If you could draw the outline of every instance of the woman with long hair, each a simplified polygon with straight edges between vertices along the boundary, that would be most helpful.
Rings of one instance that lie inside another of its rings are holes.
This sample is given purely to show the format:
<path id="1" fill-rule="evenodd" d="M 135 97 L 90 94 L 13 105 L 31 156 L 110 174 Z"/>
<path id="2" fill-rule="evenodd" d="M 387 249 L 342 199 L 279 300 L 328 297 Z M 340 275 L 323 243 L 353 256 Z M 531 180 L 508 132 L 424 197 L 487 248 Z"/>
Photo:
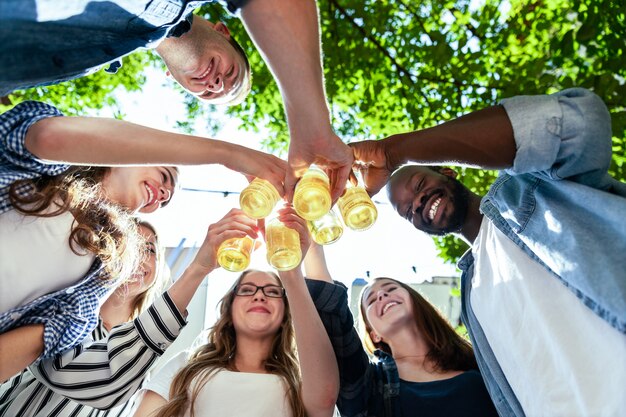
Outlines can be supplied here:
<path id="1" fill-rule="evenodd" d="M 163 260 L 163 251 L 159 244 L 157 233 L 151 224 L 143 220 L 138 222 L 139 232 L 145 241 L 141 265 L 132 275 L 130 279 L 120 285 L 102 305 L 98 324 L 91 335 L 91 340 L 106 342 L 111 334 L 118 339 L 128 337 L 112 329 L 137 318 L 145 311 L 165 288 L 168 274 L 164 273 Z M 124 403 L 114 410 L 98 410 L 72 401 L 67 397 L 47 387 L 43 382 L 37 381 L 30 370 L 26 369 L 0 386 L 0 396 L 3 400 L 0 404 L 0 415 L 16 415 L 20 413 L 34 417 L 45 417 L 50 415 L 63 416 L 86 416 L 95 417 L 103 414 L 109 417 L 127 415 L 132 403 Z M 101 366 L 109 360 L 108 355 L 98 358 L 99 372 L 95 380 L 102 382 L 104 374 Z M 80 378 L 74 378 L 74 384 L 87 382 L 90 378 L 86 372 L 80 372 Z M 136 370 L 131 366 L 126 368 L 126 373 L 131 373 L 141 377 L 148 369 Z M 81 346 L 93 356 L 96 347 L 85 341 Z M 77 352 L 74 361 L 85 365 L 85 361 L 81 360 L 81 353 Z M 140 351 L 129 354 L 136 360 Z M 117 386 L 111 386 L 111 390 L 116 391 Z M 98 346 L 102 347 L 107 345 L 101 342 Z M 123 364 L 116 367 L 123 368 Z M 114 360 L 119 362 L 120 357 Z M 103 354 L 108 354 L 106 349 Z M 69 368 L 67 363 L 64 368 Z"/>
<path id="2" fill-rule="evenodd" d="M 459 335 L 432 305 L 408 285 L 391 278 L 376 278 L 365 287 L 361 294 L 359 305 L 364 332 L 361 344 L 349 309 L 346 288 L 341 284 L 334 283 L 327 268 L 322 248 L 316 245 L 309 250 L 309 256 L 305 261 L 309 290 L 331 340 L 337 358 L 340 375 L 340 390 L 337 405 L 342 416 L 380 416 L 391 417 L 417 415 L 430 417 L 465 416 L 498 416 L 482 380 L 470 343 Z M 375 356 L 372 361 L 368 354 Z"/>
<path id="3" fill-rule="evenodd" d="M 172 286 L 158 297 L 142 312 L 153 296 L 160 293 L 162 286 L 153 278 L 163 259 L 154 229 L 145 222 L 140 222 L 140 228 L 146 240 L 144 258 L 141 266 L 123 286 L 118 288 L 103 305 L 99 324 L 92 336 L 74 348 L 57 357 L 43 360 L 0 386 L 0 415 L 16 415 L 21 414 L 39 417 L 54 415 L 61 417 L 128 415 L 133 406 L 127 403 L 139 388 L 145 375 L 158 358 L 176 338 L 185 324 L 186 309 L 193 295 L 208 273 L 216 267 L 215 259 L 218 247 L 224 240 L 249 235 L 256 237 L 256 225 L 239 210 L 231 210 L 227 215 L 209 227 L 204 241 L 194 259 Z"/>
<path id="4" fill-rule="evenodd" d="M 249 416 L 262 416 L 327 417 L 333 414 L 338 386 L 338 374 L 331 345 L 309 295 L 299 265 L 295 270 L 275 273 L 250 270 L 243 272 L 220 302 L 220 317 L 210 330 L 206 343 L 190 355 L 183 353 L 173 359 L 160 370 L 146 386 L 146 392 L 135 417 L 151 416 L 165 417 L 182 416 L 221 416 L 226 415 Z M 309 247 L 309 238 L 305 222 L 297 216 L 291 207 L 281 210 L 280 219 L 289 227 L 299 231 L 303 254 Z"/>
<path id="5" fill-rule="evenodd" d="M 41 102 L 25 102 L 0 115 L 0 271 L 0 382 L 39 358 L 51 358 L 81 343 L 97 324 L 99 304 L 138 266 L 141 242 L 131 217 L 135 211 L 149 213 L 168 203 L 176 187 L 177 169 L 163 165 L 219 163 L 245 174 L 267 178 L 281 191 L 285 162 L 273 156 L 225 142 L 164 132 L 113 119 L 66 117 L 54 107 Z"/>

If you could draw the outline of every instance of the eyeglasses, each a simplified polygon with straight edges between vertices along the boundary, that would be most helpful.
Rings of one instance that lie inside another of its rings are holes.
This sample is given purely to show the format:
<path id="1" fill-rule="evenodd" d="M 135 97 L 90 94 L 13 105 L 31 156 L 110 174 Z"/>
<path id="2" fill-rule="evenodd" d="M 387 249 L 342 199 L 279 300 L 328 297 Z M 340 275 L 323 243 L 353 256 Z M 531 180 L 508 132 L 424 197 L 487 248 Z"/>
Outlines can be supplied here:
<path id="1" fill-rule="evenodd" d="M 254 296 L 260 289 L 264 295 L 271 298 L 281 298 L 285 295 L 285 291 L 283 287 L 275 285 L 258 286 L 254 284 L 248 283 L 240 284 L 236 287 L 235 292 L 235 296 L 247 296 L 245 297 Z"/>

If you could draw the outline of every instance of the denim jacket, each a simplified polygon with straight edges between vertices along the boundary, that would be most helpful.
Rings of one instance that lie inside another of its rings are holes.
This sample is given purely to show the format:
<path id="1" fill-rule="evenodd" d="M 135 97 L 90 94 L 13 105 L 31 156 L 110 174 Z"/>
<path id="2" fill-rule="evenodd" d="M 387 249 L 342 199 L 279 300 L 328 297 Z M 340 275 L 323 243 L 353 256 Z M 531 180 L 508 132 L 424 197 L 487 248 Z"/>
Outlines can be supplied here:
<path id="1" fill-rule="evenodd" d="M 213 0 L 155 0 L 131 1 L 109 0 L 105 1 L 83 0 L 60 1 L 52 0 L 1 0 L 0 5 L 0 85 L 0 97 L 14 90 L 53 84 L 90 74 L 106 64 L 110 64 L 108 72 L 114 72 L 121 66 L 120 58 L 140 48 L 155 48 L 165 37 L 179 37 L 191 28 L 191 14 L 194 9 Z M 232 13 L 244 4 L 244 0 L 224 0 L 223 2 Z"/>
<path id="2" fill-rule="evenodd" d="M 501 102 L 512 123 L 517 149 L 513 167 L 501 173 L 481 202 L 481 213 L 526 253 L 575 294 L 586 306 L 620 332 L 626 333 L 626 185 L 610 177 L 607 172 L 612 152 L 610 116 L 604 104 L 595 94 L 583 89 L 571 89 L 549 96 L 519 96 Z M 524 412 L 506 379 L 473 312 L 470 300 L 474 270 L 474 260 L 470 250 L 458 263 L 462 272 L 462 318 L 469 331 L 480 368 L 491 396 L 501 416 L 524 416 Z"/>

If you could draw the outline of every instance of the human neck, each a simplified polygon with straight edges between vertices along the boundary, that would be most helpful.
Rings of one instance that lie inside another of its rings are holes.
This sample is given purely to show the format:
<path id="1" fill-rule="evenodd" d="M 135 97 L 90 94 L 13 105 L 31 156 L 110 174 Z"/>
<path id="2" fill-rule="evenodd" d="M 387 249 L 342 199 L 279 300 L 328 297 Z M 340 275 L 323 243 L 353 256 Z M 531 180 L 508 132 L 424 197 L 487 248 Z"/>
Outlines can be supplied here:
<path id="1" fill-rule="evenodd" d="M 421 358 L 421 363 L 428 353 L 429 349 L 420 332 L 418 331 L 417 326 L 411 325 L 413 326 L 403 326 L 403 328 L 395 332 L 392 338 L 385 338 L 385 342 L 390 346 L 394 358 L 397 362 L 407 359 L 414 361 L 415 358 Z"/>
<path id="2" fill-rule="evenodd" d="M 483 217 L 482 213 L 480 211 L 480 204 L 482 197 L 474 193 L 470 192 L 468 197 L 469 199 L 468 209 L 466 219 L 459 234 L 462 239 L 466 241 L 470 245 L 472 245 L 479 232 Z"/>
<path id="3" fill-rule="evenodd" d="M 107 331 L 111 331 L 111 328 L 123 323 L 129 321 L 132 314 L 132 309 L 131 300 L 115 291 L 100 308 L 100 316 Z"/>
<path id="4" fill-rule="evenodd" d="M 236 368 L 239 372 L 260 373 L 266 373 L 265 364 L 271 353 L 273 338 L 256 338 L 237 335 L 237 346 L 234 363 Z"/>
<path id="5" fill-rule="evenodd" d="M 432 361 L 427 357 L 430 350 L 427 344 L 418 330 L 416 326 L 407 327 L 399 331 L 394 334 L 393 338 L 387 341 L 393 353 L 393 357 L 397 367 L 400 378 L 406 381 L 419 382 L 425 382 L 443 379 L 453 376 L 457 372 L 440 372 Z"/>

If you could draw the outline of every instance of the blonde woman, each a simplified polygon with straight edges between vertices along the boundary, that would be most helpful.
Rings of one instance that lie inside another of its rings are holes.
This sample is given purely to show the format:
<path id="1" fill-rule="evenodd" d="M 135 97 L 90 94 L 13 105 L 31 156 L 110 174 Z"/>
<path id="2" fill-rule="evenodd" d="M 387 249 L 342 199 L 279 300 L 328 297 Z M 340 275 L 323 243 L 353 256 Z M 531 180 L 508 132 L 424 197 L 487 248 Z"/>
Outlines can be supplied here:
<path id="1" fill-rule="evenodd" d="M 338 387 L 338 374 L 332 348 L 306 288 L 301 271 L 299 267 L 291 271 L 274 273 L 251 270 L 244 272 L 220 301 L 220 317 L 209 333 L 207 343 L 189 356 L 184 352 L 172 360 L 146 385 L 146 392 L 135 417 L 212 416 L 236 415 L 241 416 L 262 416 L 327 417 L 333 415 Z M 291 208 L 281 210 L 281 218 L 287 226 L 300 232 L 302 253 L 308 249 L 309 239 L 305 223 Z M 241 219 L 254 227 L 254 222 L 241 214 Z"/>

